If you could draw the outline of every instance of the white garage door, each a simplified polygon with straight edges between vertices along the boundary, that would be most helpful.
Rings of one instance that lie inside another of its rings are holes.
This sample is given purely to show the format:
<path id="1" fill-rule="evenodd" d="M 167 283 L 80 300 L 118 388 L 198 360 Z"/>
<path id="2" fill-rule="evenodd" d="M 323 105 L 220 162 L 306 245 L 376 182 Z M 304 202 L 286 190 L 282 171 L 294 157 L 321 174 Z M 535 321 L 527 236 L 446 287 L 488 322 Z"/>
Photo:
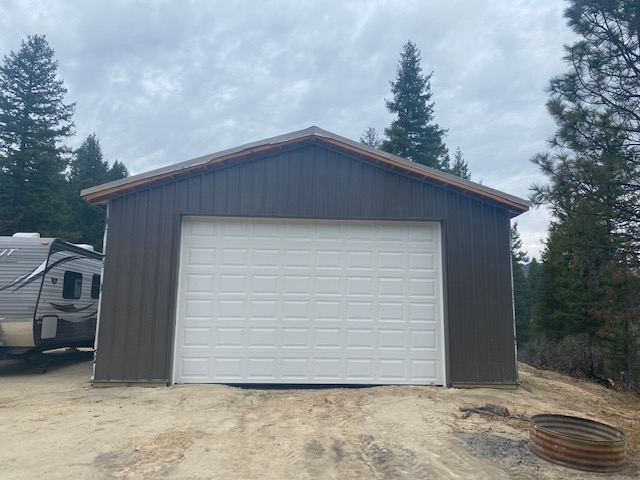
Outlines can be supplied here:
<path id="1" fill-rule="evenodd" d="M 182 225 L 176 335 L 173 379 L 175 383 L 286 383 L 311 384 L 443 384 L 445 377 L 440 224 L 435 223 L 376 221 L 322 221 L 316 220 L 185 217 Z"/>

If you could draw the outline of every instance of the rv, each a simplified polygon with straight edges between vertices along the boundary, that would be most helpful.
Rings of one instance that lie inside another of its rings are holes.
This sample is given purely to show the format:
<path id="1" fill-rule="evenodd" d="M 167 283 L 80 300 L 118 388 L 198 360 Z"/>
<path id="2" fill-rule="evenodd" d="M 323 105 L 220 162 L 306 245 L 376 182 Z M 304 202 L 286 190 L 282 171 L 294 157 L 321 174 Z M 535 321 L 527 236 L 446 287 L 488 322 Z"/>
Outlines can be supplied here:
<path id="1" fill-rule="evenodd" d="M 93 347 L 96 329 L 98 303 L 101 285 L 100 279 L 103 256 L 87 245 L 75 245 L 56 238 L 40 238 L 39 234 L 18 233 L 11 237 L 0 237 L 0 358 L 27 357 L 47 350 L 64 347 Z"/>

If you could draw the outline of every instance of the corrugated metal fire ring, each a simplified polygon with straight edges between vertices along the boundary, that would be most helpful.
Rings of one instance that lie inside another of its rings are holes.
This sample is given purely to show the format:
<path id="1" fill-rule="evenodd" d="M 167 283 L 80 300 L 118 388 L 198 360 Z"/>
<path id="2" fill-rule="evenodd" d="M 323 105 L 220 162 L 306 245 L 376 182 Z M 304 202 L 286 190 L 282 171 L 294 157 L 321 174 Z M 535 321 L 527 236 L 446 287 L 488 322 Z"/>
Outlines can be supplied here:
<path id="1" fill-rule="evenodd" d="M 568 467 L 593 472 L 611 472 L 618 471 L 624 468 L 627 462 L 626 447 L 626 437 L 623 431 L 611 426 L 590 420 L 569 416 L 546 414 L 531 416 L 530 435 L 530 447 L 533 452 L 545 460 Z"/>

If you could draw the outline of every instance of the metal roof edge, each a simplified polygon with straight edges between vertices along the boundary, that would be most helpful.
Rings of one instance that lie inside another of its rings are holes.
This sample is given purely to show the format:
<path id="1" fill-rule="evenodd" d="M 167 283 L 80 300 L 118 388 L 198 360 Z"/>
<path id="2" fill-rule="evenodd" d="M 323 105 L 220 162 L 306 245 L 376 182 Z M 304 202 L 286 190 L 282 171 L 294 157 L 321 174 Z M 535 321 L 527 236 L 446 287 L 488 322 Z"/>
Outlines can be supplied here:
<path id="1" fill-rule="evenodd" d="M 409 160 L 322 129 L 316 126 L 311 126 L 304 129 L 244 144 L 240 146 L 205 155 L 132 176 L 84 189 L 79 193 L 83 197 L 115 188 L 142 181 L 173 172 L 177 173 L 209 163 L 215 160 L 259 147 L 265 147 L 310 137 L 323 138 L 334 141 L 376 156 L 388 159 L 393 164 L 399 164 L 413 171 L 418 171 L 431 178 L 439 179 L 448 184 L 456 185 L 460 188 L 473 191 L 477 194 L 485 193 L 489 196 L 501 198 L 509 202 L 521 206 L 522 213 L 530 208 L 533 203 L 524 199 L 442 171 Z"/>
<path id="2" fill-rule="evenodd" d="M 511 201 L 527 207 L 532 207 L 532 202 L 514 195 L 488 187 L 482 184 L 468 180 L 446 172 L 424 165 L 364 144 L 332 133 L 315 127 L 318 131 L 316 135 L 330 138 L 360 149 L 365 150 L 376 155 L 385 157 L 395 162 L 421 170 L 430 175 L 436 177 L 440 177 L 449 181 L 449 182 L 459 184 L 497 196 L 499 196 Z"/>
<path id="3" fill-rule="evenodd" d="M 205 155 L 174 164 L 172 164 L 132 176 L 91 187 L 81 190 L 80 195 L 84 196 L 112 188 L 124 185 L 148 178 L 152 178 L 165 173 L 176 172 L 207 163 L 215 159 L 254 148 L 296 139 L 316 134 L 317 127 L 312 126 L 301 130 L 265 139 L 247 143 L 240 146 Z"/>

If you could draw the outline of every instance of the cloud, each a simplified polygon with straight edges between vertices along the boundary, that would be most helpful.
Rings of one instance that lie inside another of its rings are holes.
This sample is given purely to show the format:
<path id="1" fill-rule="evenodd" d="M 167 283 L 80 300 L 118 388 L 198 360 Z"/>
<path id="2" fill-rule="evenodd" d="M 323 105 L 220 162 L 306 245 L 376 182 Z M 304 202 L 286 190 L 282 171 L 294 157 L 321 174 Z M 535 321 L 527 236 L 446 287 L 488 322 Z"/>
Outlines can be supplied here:
<path id="1" fill-rule="evenodd" d="M 562 44 L 572 40 L 561 16 L 562 2 L 548 0 L 532 3 L 524 0 L 427 2 L 419 1 L 339 1 L 311 2 L 279 1 L 253 2 L 231 1 L 85 1 L 81 2 L 5 0 L 0 8 L 0 55 L 19 48 L 19 40 L 29 34 L 46 34 L 60 63 L 59 72 L 69 90 L 69 101 L 76 101 L 76 145 L 92 132 L 98 134 L 106 159 L 123 161 L 134 174 L 233 146 L 314 125 L 357 140 L 369 125 L 381 132 L 392 120 L 385 107 L 402 46 L 409 38 L 421 48 L 424 72 L 434 71 L 432 83 L 436 122 L 449 130 L 447 142 L 451 151 L 460 146 L 476 181 L 524 197 L 532 180 L 541 180 L 528 158 L 545 147 L 545 140 L 555 129 L 545 110 L 547 80 L 563 71 Z M 544 234 L 548 213 L 539 211 L 521 216 L 521 233 L 533 252 Z"/>

